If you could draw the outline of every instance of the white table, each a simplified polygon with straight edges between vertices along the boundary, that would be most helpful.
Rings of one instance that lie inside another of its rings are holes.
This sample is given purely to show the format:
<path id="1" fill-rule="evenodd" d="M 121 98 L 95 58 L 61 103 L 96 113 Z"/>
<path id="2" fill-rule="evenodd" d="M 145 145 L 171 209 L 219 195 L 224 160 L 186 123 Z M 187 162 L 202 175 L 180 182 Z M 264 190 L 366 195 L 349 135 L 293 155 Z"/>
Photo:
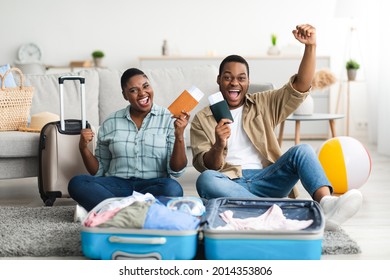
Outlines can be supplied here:
<path id="1" fill-rule="evenodd" d="M 329 121 L 330 128 L 332 136 L 332 137 L 336 137 L 335 120 L 344 118 L 344 114 L 333 114 L 319 113 L 315 113 L 311 115 L 295 115 L 293 114 L 289 116 L 286 120 L 280 124 L 279 134 L 279 138 L 278 140 L 280 147 L 282 144 L 283 136 L 285 121 L 291 121 L 295 121 L 295 144 L 299 144 L 300 142 L 300 125 L 302 121 Z"/>

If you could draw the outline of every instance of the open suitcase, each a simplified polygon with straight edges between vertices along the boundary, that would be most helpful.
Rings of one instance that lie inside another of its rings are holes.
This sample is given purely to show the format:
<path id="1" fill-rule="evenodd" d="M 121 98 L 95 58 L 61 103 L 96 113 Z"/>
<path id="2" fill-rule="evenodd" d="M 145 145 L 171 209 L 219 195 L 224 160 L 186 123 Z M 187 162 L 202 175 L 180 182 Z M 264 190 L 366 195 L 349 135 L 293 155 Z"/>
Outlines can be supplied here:
<path id="1" fill-rule="evenodd" d="M 193 220 L 188 222 L 183 222 L 185 230 L 169 230 L 162 227 L 157 229 L 147 228 L 102 227 L 85 225 L 85 219 L 81 230 L 81 242 L 83 254 L 90 259 L 115 260 L 129 260 L 133 259 L 158 260 L 189 260 L 194 259 L 197 253 L 199 226 L 201 220 L 190 216 L 185 213 L 181 213 L 186 220 Z M 112 203 L 120 202 L 122 198 L 109 198 L 99 204 L 87 214 L 92 216 Z M 167 222 L 168 218 L 161 217 L 169 210 L 164 210 L 161 215 L 154 212 L 156 217 L 157 222 L 163 221 Z M 159 207 L 164 207 L 162 203 Z M 123 225 L 123 218 L 121 222 Z"/>
<path id="2" fill-rule="evenodd" d="M 250 199 L 224 198 L 209 200 L 207 207 L 207 224 L 203 227 L 205 259 L 218 260 L 305 260 L 320 259 L 322 250 L 322 242 L 325 224 L 322 211 L 318 203 L 311 200 L 289 199 L 272 199 L 268 198 Z M 276 230 L 235 230 L 221 229 L 226 223 L 219 215 L 228 210 L 233 211 L 233 216 L 239 219 L 243 219 L 257 217 L 263 214 L 274 205 L 279 206 L 282 210 L 283 214 L 287 219 L 303 221 L 312 220 L 312 224 L 306 228 L 299 230 L 288 230 L 284 229 Z"/>
<path id="3" fill-rule="evenodd" d="M 322 242 L 325 224 L 322 210 L 317 202 L 310 200 L 288 199 L 253 199 L 219 198 L 210 200 L 206 206 L 206 212 L 202 217 L 198 229 L 183 231 L 132 229 L 112 228 L 82 227 L 81 234 L 82 251 L 87 258 L 94 259 L 152 259 L 175 260 L 205 259 L 220 260 L 311 260 L 320 259 L 322 250 Z M 310 220 L 311 224 L 303 229 L 297 230 L 286 229 L 282 230 L 244 230 L 220 229 L 227 223 L 221 219 L 220 214 L 228 210 L 232 211 L 235 218 L 242 219 L 256 217 L 263 214 L 274 205 L 280 207 L 286 219 L 306 222 Z"/>
<path id="4" fill-rule="evenodd" d="M 82 246 L 83 253 L 86 257 L 91 259 L 112 260 L 148 259 L 151 260 L 191 260 L 196 256 L 198 243 L 198 230 L 179 231 L 163 230 L 130 229 L 108 228 L 107 229 L 83 227 L 81 234 Z"/>
<path id="5" fill-rule="evenodd" d="M 42 129 L 40 134 L 39 149 L 39 162 L 38 185 L 41 198 L 46 206 L 52 206 L 57 198 L 69 198 L 68 189 L 68 183 L 71 178 L 76 175 L 88 173 L 85 167 L 79 151 L 79 143 L 81 128 L 91 127 L 86 119 L 85 100 L 85 78 L 80 76 L 60 76 L 59 81 L 60 107 L 60 121 L 51 122 L 46 124 Z M 64 119 L 64 105 L 63 82 L 69 80 L 80 81 L 81 107 L 81 120 L 71 119 Z M 89 149 L 94 153 L 95 143 L 92 141 L 89 145 Z"/>

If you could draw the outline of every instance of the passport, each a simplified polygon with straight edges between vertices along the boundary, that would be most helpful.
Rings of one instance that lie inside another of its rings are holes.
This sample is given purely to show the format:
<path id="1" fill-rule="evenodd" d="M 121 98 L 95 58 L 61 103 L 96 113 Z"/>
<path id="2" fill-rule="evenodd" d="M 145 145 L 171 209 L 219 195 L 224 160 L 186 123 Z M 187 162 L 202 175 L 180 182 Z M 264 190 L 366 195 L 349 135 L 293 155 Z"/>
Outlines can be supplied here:
<path id="1" fill-rule="evenodd" d="M 213 94 L 208 97 L 210 105 L 210 108 L 217 123 L 222 119 L 224 118 L 229 119 L 233 122 L 234 120 L 231 113 L 227 103 L 225 99 L 223 97 L 221 92 L 218 92 Z"/>
<path id="2" fill-rule="evenodd" d="M 199 101 L 203 98 L 204 94 L 201 90 L 194 86 L 193 85 L 190 89 L 186 90 L 183 91 L 172 103 L 168 108 L 170 111 L 174 116 L 178 116 L 182 114 L 182 111 L 190 112 L 192 110 L 198 105 Z"/>

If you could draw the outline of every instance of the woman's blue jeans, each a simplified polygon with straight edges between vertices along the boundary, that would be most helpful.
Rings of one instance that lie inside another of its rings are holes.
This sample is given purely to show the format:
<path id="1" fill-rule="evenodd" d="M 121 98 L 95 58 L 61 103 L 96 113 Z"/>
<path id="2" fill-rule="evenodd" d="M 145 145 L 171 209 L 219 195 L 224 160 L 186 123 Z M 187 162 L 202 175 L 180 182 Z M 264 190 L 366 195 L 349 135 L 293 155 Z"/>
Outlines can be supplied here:
<path id="1" fill-rule="evenodd" d="M 262 169 L 247 169 L 242 171 L 242 178 L 231 179 L 225 175 L 217 171 L 211 170 L 207 170 L 201 173 L 197 180 L 196 185 L 197 190 L 200 197 L 207 199 L 222 197 L 251 198 L 258 197 L 286 198 L 299 179 L 311 197 L 317 189 L 323 186 L 329 186 L 331 193 L 334 191 L 331 185 L 313 148 L 307 144 L 300 144 L 292 147 L 287 151 L 273 164 Z"/>
<path id="2" fill-rule="evenodd" d="M 78 175 L 71 179 L 68 185 L 68 191 L 70 196 L 80 205 L 88 211 L 92 210 L 95 206 L 105 199 L 115 197 L 122 197 L 131 196 L 134 191 L 144 194 L 149 193 L 155 196 L 170 196 L 174 197 L 179 196 L 183 196 L 183 190 L 180 184 L 175 180 L 171 178 L 160 178 L 146 179 L 132 178 L 126 179 L 112 176 L 106 177 L 102 176 L 82 175 Z"/>

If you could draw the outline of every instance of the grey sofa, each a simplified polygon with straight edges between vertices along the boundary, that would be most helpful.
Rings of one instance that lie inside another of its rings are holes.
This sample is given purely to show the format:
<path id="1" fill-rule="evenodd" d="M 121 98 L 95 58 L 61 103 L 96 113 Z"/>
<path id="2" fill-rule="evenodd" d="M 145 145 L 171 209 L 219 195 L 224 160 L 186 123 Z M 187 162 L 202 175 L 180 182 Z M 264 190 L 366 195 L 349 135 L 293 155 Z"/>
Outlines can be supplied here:
<path id="1" fill-rule="evenodd" d="M 191 113 L 191 117 L 200 109 L 208 105 L 207 96 L 218 91 L 216 80 L 218 69 L 214 66 L 206 65 L 188 68 L 181 67 L 160 69 L 143 69 L 149 78 L 155 92 L 154 103 L 168 107 L 171 103 L 184 89 L 188 89 L 193 85 L 198 87 L 205 95 L 198 106 Z M 99 68 L 95 68 L 73 73 L 65 73 L 85 76 L 87 119 L 94 127 L 98 127 L 111 112 L 127 106 L 128 102 L 122 98 L 120 80 L 123 70 L 119 70 Z M 0 179 L 7 179 L 33 177 L 38 176 L 39 133 L 14 131 L 0 132 Z M 60 115 L 58 77 L 66 74 L 43 74 L 39 75 L 27 74 L 25 78 L 25 85 L 30 85 L 35 88 L 31 111 L 31 115 L 41 112 L 50 112 Z M 80 119 L 80 98 L 78 82 L 68 81 L 64 83 L 64 119 Z M 251 85 L 251 92 L 266 90 L 270 88 L 273 84 Z M 186 141 L 189 145 L 189 127 L 187 127 L 186 136 Z"/>

